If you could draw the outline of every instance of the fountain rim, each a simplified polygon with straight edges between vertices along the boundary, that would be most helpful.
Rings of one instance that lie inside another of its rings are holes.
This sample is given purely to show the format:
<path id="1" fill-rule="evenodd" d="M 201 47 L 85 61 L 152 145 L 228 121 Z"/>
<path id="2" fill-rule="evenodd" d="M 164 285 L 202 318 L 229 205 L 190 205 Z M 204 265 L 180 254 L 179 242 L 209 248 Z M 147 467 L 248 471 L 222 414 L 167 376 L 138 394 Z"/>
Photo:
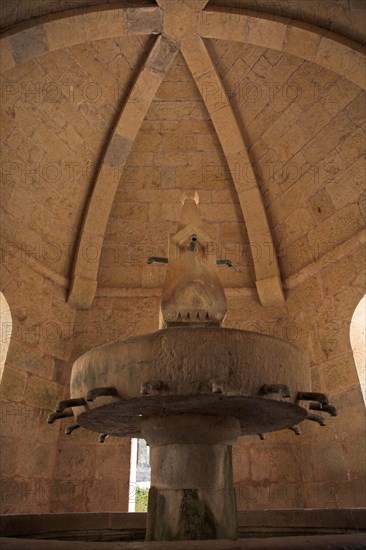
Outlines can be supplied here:
<path id="1" fill-rule="evenodd" d="M 111 341 L 92 348 L 86 351 L 75 359 L 74 363 L 97 350 L 101 350 L 110 346 L 120 344 L 139 342 L 150 339 L 161 334 L 178 331 L 196 331 L 200 329 L 206 331 L 217 331 L 221 333 L 236 333 L 260 340 L 261 339 L 268 341 L 275 341 L 285 347 L 292 348 L 297 353 L 299 353 L 308 360 L 308 355 L 302 348 L 288 341 L 272 335 L 270 334 L 228 327 L 212 326 L 197 324 L 197 326 L 188 325 L 170 326 L 159 329 L 156 331 L 130 336 L 126 338 L 121 337 Z"/>

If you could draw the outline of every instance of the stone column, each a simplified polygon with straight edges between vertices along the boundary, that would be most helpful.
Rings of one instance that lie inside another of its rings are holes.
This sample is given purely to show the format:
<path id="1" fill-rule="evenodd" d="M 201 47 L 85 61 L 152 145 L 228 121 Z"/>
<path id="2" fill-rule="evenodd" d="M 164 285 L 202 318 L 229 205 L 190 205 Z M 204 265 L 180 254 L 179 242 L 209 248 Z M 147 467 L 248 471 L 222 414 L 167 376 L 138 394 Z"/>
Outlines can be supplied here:
<path id="1" fill-rule="evenodd" d="M 151 448 L 151 488 L 149 494 L 146 540 L 176 540 L 237 539 L 237 516 L 235 492 L 233 485 L 232 466 L 232 444 L 240 435 L 240 422 L 232 417 L 222 417 L 211 415 L 182 414 L 168 417 L 152 417 L 144 422 L 142 434 Z"/>

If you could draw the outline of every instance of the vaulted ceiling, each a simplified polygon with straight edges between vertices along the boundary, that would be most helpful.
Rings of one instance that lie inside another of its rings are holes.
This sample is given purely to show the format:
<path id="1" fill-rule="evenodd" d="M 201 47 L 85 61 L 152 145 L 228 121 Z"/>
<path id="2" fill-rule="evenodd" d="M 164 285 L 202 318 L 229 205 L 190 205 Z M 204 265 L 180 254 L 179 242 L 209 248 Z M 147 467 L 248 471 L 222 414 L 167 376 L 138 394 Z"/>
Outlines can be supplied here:
<path id="1" fill-rule="evenodd" d="M 269 11 L 266 0 L 217 1 L 191 0 L 160 0 L 156 3 L 108 2 L 101 9 L 96 1 L 57 2 L 57 9 L 80 8 L 51 15 L 56 4 L 44 2 L 35 14 L 33 2 L 16 2 L 3 13 L 3 27 L 8 27 L 1 40 L 2 134 L 2 223 L 5 246 L 15 247 L 68 289 L 69 303 L 77 307 L 90 307 L 98 289 L 153 288 L 162 287 L 165 267 L 145 265 L 148 255 L 167 255 L 168 234 L 177 227 L 182 189 L 198 190 L 201 213 L 221 256 L 233 259 L 234 268 L 220 270 L 224 286 L 255 289 L 263 306 L 282 303 L 286 281 L 364 228 L 365 74 L 361 1 L 275 3 Z"/>

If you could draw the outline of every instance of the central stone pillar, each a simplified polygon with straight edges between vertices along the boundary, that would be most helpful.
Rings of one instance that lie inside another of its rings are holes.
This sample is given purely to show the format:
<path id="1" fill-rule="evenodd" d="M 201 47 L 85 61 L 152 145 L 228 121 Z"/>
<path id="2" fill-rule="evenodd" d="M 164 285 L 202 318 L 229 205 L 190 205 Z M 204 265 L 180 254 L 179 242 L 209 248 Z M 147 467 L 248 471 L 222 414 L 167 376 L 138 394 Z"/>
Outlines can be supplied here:
<path id="1" fill-rule="evenodd" d="M 143 423 L 142 434 L 151 448 L 150 456 L 151 464 L 151 487 L 149 494 L 146 540 L 178 540 L 237 539 L 237 516 L 235 492 L 233 484 L 232 467 L 232 444 L 240 435 L 240 422 L 232 417 L 223 417 L 210 415 L 183 414 L 166 417 L 151 417 Z"/>

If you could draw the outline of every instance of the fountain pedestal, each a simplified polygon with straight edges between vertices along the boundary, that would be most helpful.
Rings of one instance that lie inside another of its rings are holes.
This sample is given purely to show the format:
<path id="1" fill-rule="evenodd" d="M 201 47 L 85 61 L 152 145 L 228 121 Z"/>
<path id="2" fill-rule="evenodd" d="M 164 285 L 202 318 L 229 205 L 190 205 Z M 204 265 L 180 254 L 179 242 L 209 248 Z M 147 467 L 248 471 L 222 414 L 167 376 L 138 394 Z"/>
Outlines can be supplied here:
<path id="1" fill-rule="evenodd" d="M 146 540 L 172 540 L 233 539 L 237 538 L 237 519 L 236 502 L 232 472 L 232 444 L 240 435 L 240 421 L 231 417 L 223 417 L 208 415 L 185 414 L 163 418 L 153 417 L 143 423 L 142 432 L 151 449 L 151 488 L 149 494 Z"/>

